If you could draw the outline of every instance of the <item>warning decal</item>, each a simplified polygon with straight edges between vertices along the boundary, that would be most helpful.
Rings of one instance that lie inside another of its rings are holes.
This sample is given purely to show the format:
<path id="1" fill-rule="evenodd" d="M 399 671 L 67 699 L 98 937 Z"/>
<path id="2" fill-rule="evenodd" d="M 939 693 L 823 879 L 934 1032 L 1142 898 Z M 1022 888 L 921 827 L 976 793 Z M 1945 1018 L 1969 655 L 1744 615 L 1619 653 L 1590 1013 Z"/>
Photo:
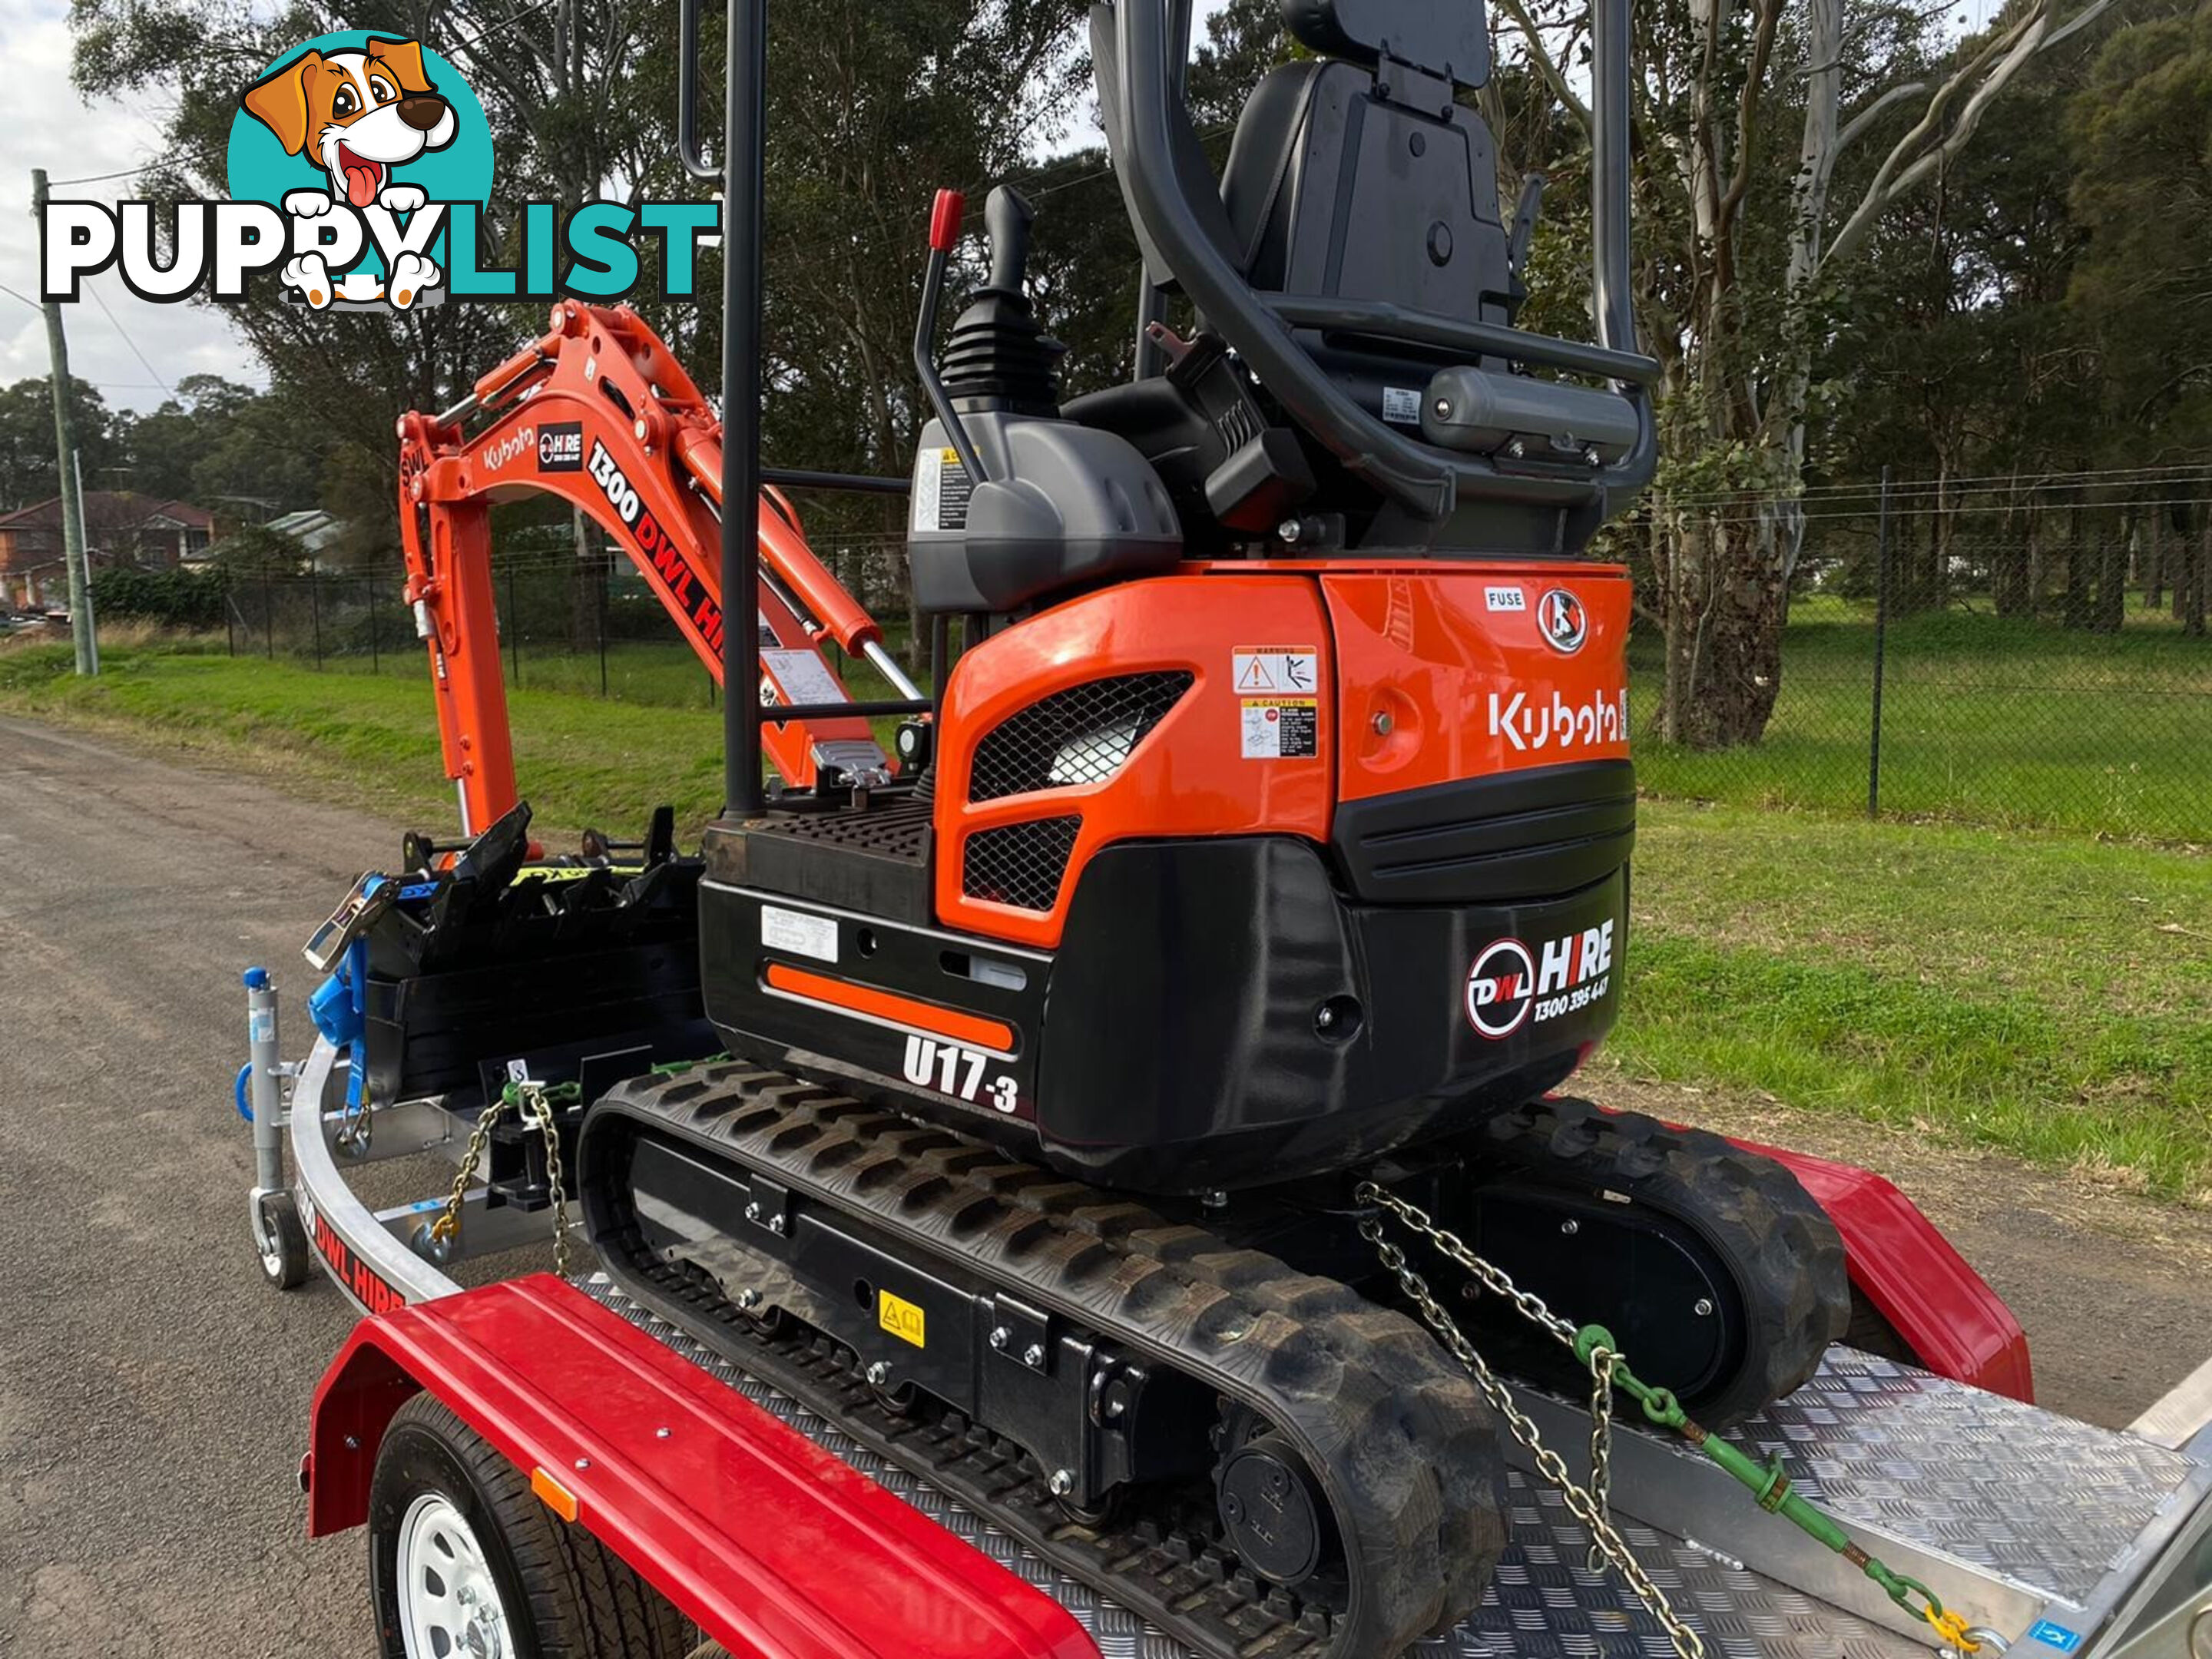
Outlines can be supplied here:
<path id="1" fill-rule="evenodd" d="M 1241 755 L 1245 759 L 1308 758 L 1317 755 L 1318 706 L 1316 698 L 1243 699 L 1242 702 Z"/>
<path id="2" fill-rule="evenodd" d="M 842 702 L 850 701 L 819 656 L 811 649 L 763 649 L 760 653 L 763 668 L 782 693 L 781 701 L 796 704 Z M 777 701 L 774 696 L 763 695 L 763 703 Z"/>
<path id="3" fill-rule="evenodd" d="M 956 450 L 950 447 L 927 447 L 919 452 L 912 492 L 911 529 L 922 532 L 965 529 L 973 483 Z"/>
<path id="4" fill-rule="evenodd" d="M 1271 695 L 1311 696 L 1317 693 L 1317 651 L 1314 647 L 1235 647 L 1232 653 L 1233 688 L 1240 697 Z"/>

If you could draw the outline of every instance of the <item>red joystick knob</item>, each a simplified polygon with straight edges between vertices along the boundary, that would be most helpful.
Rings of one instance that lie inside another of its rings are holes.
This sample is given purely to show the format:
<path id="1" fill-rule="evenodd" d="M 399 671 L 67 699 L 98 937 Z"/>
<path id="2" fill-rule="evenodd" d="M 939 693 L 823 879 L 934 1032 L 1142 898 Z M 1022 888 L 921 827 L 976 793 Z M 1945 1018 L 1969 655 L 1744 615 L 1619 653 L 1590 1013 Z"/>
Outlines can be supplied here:
<path id="1" fill-rule="evenodd" d="M 959 191 L 940 188 L 936 193 L 931 220 L 929 242 L 932 250 L 950 254 L 957 245 L 964 210 L 964 198 Z"/>

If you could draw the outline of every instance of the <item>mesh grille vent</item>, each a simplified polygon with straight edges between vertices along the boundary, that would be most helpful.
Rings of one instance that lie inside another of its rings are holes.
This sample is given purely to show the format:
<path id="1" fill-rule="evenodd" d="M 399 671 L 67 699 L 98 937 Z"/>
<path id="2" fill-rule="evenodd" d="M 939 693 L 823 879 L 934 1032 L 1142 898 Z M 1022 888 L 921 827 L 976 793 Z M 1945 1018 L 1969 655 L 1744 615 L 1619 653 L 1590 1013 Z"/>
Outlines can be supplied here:
<path id="1" fill-rule="evenodd" d="M 969 897 L 992 901 L 1038 912 L 1048 912 L 1054 905 L 1081 824 L 1079 816 L 1066 816 L 1030 821 L 981 830 L 965 839 L 963 863 L 963 892 Z"/>
<path id="2" fill-rule="evenodd" d="M 989 800 L 1050 787 L 1102 782 L 1117 772 L 1139 743 L 1189 689 L 1194 678 L 1189 672 L 1149 672 L 1094 680 L 1051 694 L 1021 710 L 987 733 L 975 750 L 969 782 L 969 800 Z"/>

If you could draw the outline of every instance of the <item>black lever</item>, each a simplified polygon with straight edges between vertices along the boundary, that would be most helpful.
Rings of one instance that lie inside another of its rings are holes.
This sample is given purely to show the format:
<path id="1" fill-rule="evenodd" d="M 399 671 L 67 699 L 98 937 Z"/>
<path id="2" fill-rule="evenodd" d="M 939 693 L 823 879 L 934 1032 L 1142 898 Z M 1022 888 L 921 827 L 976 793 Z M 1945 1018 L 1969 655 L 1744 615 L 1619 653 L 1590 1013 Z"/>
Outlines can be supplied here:
<path id="1" fill-rule="evenodd" d="M 1524 175 L 1508 245 L 1507 253 L 1509 270 L 1517 277 L 1524 272 L 1547 184 L 1547 176 L 1540 172 Z"/>
<path id="2" fill-rule="evenodd" d="M 957 243 L 964 203 L 961 192 L 940 188 L 934 198 L 929 237 L 930 248 L 914 343 L 914 359 L 917 374 L 933 410 L 974 484 L 988 481 L 981 459 L 944 386 L 934 360 L 934 337 L 948 258 Z M 1000 194 L 1006 193 L 1003 187 L 993 193 L 993 205 Z"/>
<path id="3" fill-rule="evenodd" d="M 985 205 L 985 225 L 992 252 L 988 287 L 1018 298 L 1024 297 L 1025 273 L 1034 211 L 1030 203 L 1016 190 L 1000 184 L 990 191 Z"/>

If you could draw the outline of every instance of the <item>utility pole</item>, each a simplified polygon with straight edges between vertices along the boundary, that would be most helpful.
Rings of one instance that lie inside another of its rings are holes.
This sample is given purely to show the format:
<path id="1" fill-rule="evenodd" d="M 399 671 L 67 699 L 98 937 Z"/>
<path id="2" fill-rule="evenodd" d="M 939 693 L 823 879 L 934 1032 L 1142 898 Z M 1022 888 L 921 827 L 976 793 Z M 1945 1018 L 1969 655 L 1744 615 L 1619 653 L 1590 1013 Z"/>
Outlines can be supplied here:
<path id="1" fill-rule="evenodd" d="M 78 607 L 72 606 L 72 627 L 81 662 L 88 659 L 88 670 L 79 670 L 97 676 L 100 670 L 88 549 L 82 531 L 85 515 L 80 450 L 71 454 L 75 502 L 80 527 L 78 558 L 72 573 L 80 587 L 82 620 L 82 633 L 77 632 Z"/>
<path id="2" fill-rule="evenodd" d="M 51 382 L 56 427 L 58 494 L 62 501 L 64 547 L 76 673 L 86 677 L 97 673 L 87 571 L 87 556 L 77 478 L 76 447 L 69 399 L 70 379 L 65 335 L 58 301 L 50 298 L 43 301 L 50 349 Z M 33 210 L 42 231 L 48 196 L 48 180 L 45 168 L 33 170 Z"/>

